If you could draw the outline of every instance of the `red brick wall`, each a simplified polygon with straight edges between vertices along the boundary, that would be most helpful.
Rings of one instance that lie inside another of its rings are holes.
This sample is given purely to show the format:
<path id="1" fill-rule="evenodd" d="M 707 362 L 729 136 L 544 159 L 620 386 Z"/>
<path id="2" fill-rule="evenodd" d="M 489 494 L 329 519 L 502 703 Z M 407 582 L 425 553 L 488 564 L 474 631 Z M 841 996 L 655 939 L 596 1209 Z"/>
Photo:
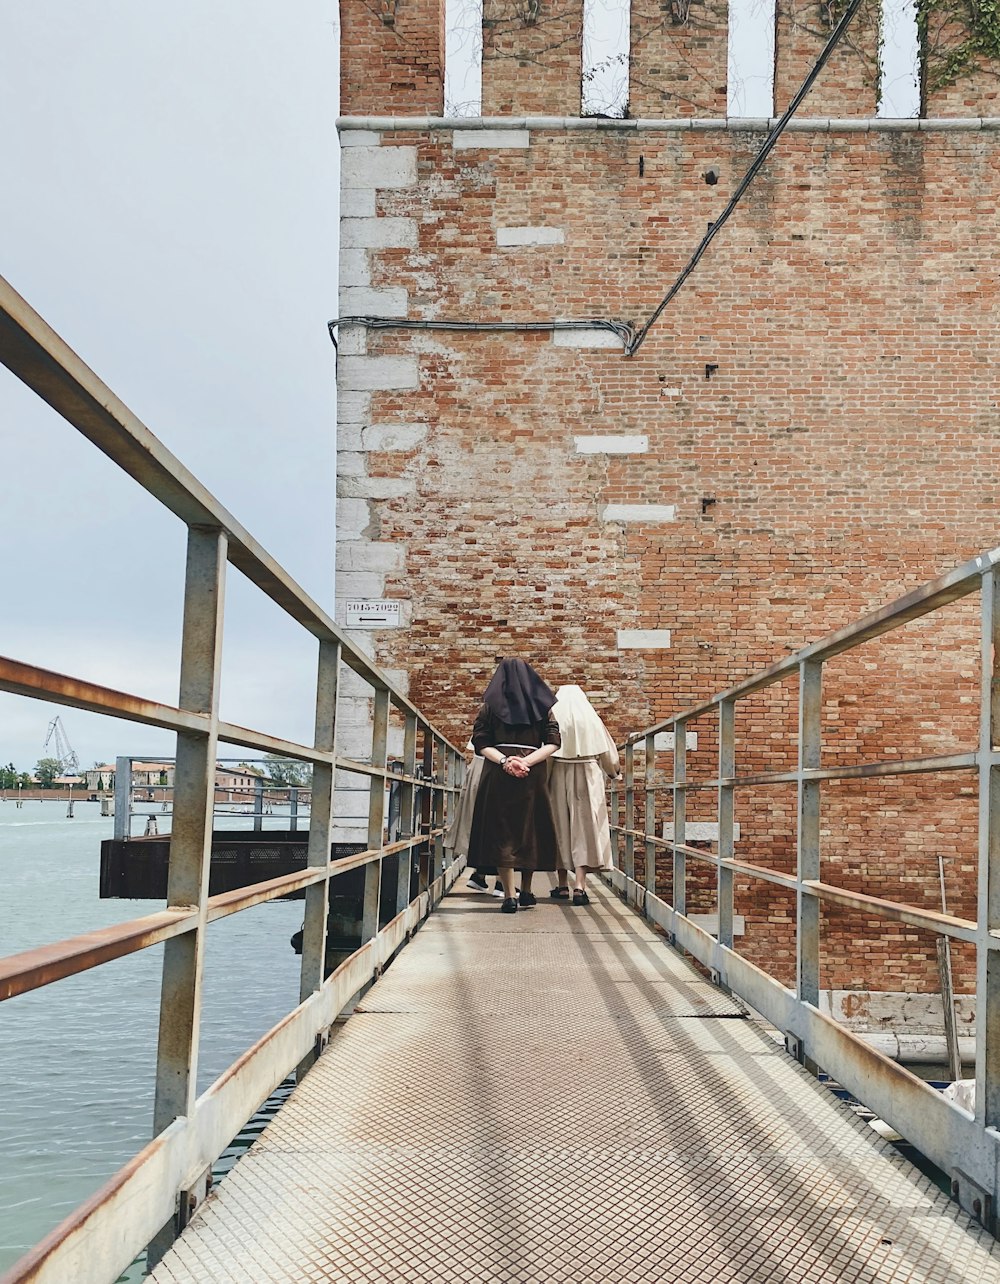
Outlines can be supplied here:
<path id="1" fill-rule="evenodd" d="M 411 626 L 376 635 L 378 662 L 412 673 L 411 695 L 459 743 L 467 738 L 474 709 L 499 654 L 527 655 L 552 684 L 576 680 L 591 692 L 617 737 L 691 705 L 1000 540 L 999 332 L 992 219 L 1000 162 L 987 133 L 787 134 L 750 197 L 637 355 L 557 348 L 547 335 L 369 333 L 368 355 L 409 354 L 419 361 L 419 390 L 372 393 L 370 422 L 426 425 L 426 436 L 410 449 L 367 453 L 369 478 L 412 480 L 414 493 L 370 502 L 369 538 L 405 548 L 404 568 L 386 576 L 385 595 L 410 601 Z M 653 309 L 761 138 L 728 130 L 684 135 L 534 131 L 530 149 L 452 151 L 450 133 L 385 135 L 384 145 L 416 145 L 424 183 L 378 194 L 378 216 L 417 219 L 418 247 L 371 253 L 372 288 L 406 287 L 412 316 L 515 320 L 599 315 L 641 321 Z M 830 663 L 825 689 L 826 763 L 954 752 L 974 747 L 978 665 L 973 602 Z M 968 775 L 830 786 L 824 790 L 824 879 L 938 908 L 937 850 L 946 854 L 951 909 L 974 917 L 976 812 Z M 825 987 L 935 988 L 933 943 L 916 932 L 834 910 L 825 919 Z M 740 858 L 791 872 L 795 840 L 795 787 L 776 786 L 737 795 Z M 739 768 L 774 770 L 795 765 L 795 681 L 755 696 L 737 720 Z M 755 960 L 793 959 L 794 909 L 787 894 L 738 878 L 736 910 L 748 919 L 740 947 Z M 642 527 L 599 520 L 604 504 L 675 503 L 677 521 Z M 575 434 L 647 434 L 646 455 L 576 455 Z M 496 229 L 540 225 L 564 230 L 563 244 L 500 249 Z M 618 628 L 671 629 L 669 651 L 618 650 Z M 718 740 L 707 717 L 688 771 L 714 776 Z M 711 877 L 692 874 L 691 908 L 712 910 Z M 714 791 L 692 794 L 688 819 L 714 819 Z M 708 188 L 700 175 L 712 165 L 722 172 L 720 188 Z"/>
<path id="2" fill-rule="evenodd" d="M 879 0 L 865 0 L 802 105 L 798 114 L 811 117 L 869 117 L 875 115 L 879 13 Z M 775 106 L 777 115 L 783 112 L 819 56 L 846 6 L 827 0 L 776 0 L 775 74 Z"/>
<path id="3" fill-rule="evenodd" d="M 957 75 L 954 59 L 955 51 L 967 45 L 975 36 L 967 15 L 970 5 L 953 6 L 950 14 L 937 9 L 929 13 L 923 33 L 923 115 L 930 117 L 943 116 L 997 116 L 1000 96 L 1000 61 L 981 52 L 963 61 Z"/>
<path id="4" fill-rule="evenodd" d="M 651 118 L 703 116 L 721 118 L 727 114 L 727 84 L 728 0 L 677 0 L 664 4 L 648 0 L 633 0 L 631 11 L 631 39 L 629 113 L 634 118 Z"/>
<path id="5" fill-rule="evenodd" d="M 341 32 L 341 113 L 346 115 L 443 114 L 445 33 L 443 0 L 401 0 L 397 7 L 396 0 L 343 0 L 340 6 Z"/>
<path id="6" fill-rule="evenodd" d="M 582 40 L 583 0 L 483 0 L 483 27 L 482 110 L 484 115 L 580 115 L 581 106 Z"/>

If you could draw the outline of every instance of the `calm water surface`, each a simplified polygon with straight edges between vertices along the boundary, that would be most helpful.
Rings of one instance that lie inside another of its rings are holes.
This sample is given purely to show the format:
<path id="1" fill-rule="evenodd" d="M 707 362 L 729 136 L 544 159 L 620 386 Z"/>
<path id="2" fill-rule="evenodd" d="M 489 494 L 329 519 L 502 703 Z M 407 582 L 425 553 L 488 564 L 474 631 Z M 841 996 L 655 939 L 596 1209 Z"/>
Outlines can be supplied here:
<path id="1" fill-rule="evenodd" d="M 156 946 L 0 1005 L 0 1274 L 150 1140 L 162 946 Z M 65 803 L 0 801 L 0 957 L 160 910 L 163 902 L 99 900 L 99 841 L 112 836 L 113 819 L 100 817 L 98 804 L 74 802 L 75 818 L 67 820 Z M 302 904 L 290 902 L 263 905 L 209 925 L 198 1083 L 201 1092 L 240 1054 L 297 1003 L 299 960 L 289 946 L 289 936 L 301 924 Z M 227 829 L 244 818 L 226 818 Z"/>

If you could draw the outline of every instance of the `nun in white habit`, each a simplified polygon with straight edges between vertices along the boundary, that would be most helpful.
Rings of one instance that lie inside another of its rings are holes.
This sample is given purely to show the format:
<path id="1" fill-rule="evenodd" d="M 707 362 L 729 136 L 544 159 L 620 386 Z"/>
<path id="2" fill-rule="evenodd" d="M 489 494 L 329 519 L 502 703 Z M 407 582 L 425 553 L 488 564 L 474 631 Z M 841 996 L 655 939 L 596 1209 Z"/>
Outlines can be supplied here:
<path id="1" fill-rule="evenodd" d="M 619 754 L 611 735 L 581 688 L 572 684 L 559 687 L 552 713 L 559 725 L 562 743 L 550 761 L 549 786 L 560 860 L 559 883 L 549 894 L 555 899 L 569 899 L 569 874 L 573 872 L 575 881 L 571 902 L 575 905 L 587 905 L 586 877 L 589 870 L 608 869 L 613 865 L 606 795 L 606 778 L 616 778 L 619 773 Z"/>

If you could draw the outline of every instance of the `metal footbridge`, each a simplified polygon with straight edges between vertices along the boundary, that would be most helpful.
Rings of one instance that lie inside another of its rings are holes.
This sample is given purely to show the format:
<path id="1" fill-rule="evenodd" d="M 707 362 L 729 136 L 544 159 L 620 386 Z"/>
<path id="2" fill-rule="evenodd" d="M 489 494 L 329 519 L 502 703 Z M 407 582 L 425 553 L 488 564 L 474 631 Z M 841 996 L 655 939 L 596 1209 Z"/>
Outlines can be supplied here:
<path id="1" fill-rule="evenodd" d="M 608 888 L 583 909 L 551 901 L 508 918 L 486 896 L 452 891 L 393 965 L 366 994 L 266 1132 L 207 1201 L 151 1277 L 158 1284 L 299 1284 L 305 1282 L 491 1281 L 497 1284 L 796 1281 L 807 1283 L 1000 1280 L 1000 1244 L 774 1042 L 737 1001 L 712 984 Z"/>
<path id="2" fill-rule="evenodd" d="M 1000 1170 L 1000 605 L 994 549 L 700 705 L 636 735 L 625 748 L 625 786 L 611 801 L 619 865 L 585 910 L 547 901 L 509 918 L 457 883 L 463 864 L 446 853 L 442 838 L 462 776 L 462 755 L 13 290 L 0 280 L 0 361 L 185 525 L 188 534 L 178 703 L 170 705 L 0 656 L 0 690 L 173 731 L 177 742 L 166 908 L 131 921 L 0 960 L 0 1003 L 152 946 L 164 948 L 151 1142 L 1 1278 L 0 1284 L 112 1284 L 143 1250 L 155 1281 L 377 1281 L 763 1281 L 1000 1281 L 996 1212 Z M 823 908 L 833 905 L 963 945 L 977 961 L 975 1110 L 960 1109 L 819 1009 Z M 822 757 L 822 675 L 826 661 L 964 598 L 979 602 L 978 742 L 964 753 L 827 766 Z M 960 772 L 978 799 L 978 888 L 975 920 L 823 880 L 819 799 L 829 781 Z M 299 1003 L 202 1093 L 196 1092 L 206 936 L 218 920 L 293 892 L 305 895 Z M 226 577 L 233 566 L 316 642 L 315 733 L 311 745 L 224 721 L 218 712 Z M 213 895 L 208 891 L 216 765 L 222 745 L 300 760 L 313 768 L 306 868 Z M 737 706 L 756 693 L 791 678 L 798 692 L 797 762 L 781 772 L 741 774 L 733 731 Z M 792 900 L 794 982 L 743 957 L 734 940 L 734 877 L 770 884 Z M 734 793 L 778 784 L 795 790 L 789 867 L 777 870 L 734 854 Z M 946 1175 L 944 1190 L 921 1175 L 815 1079 L 822 1069 L 911 1142 Z M 290 1074 L 299 1085 L 275 1120 L 229 1176 L 210 1191 L 212 1163 Z M 355 946 L 344 958 L 327 957 L 328 894 L 346 874 L 362 880 Z M 338 694 L 346 684 L 370 694 L 371 753 L 348 758 L 338 742 Z M 367 846 L 349 857 L 331 852 L 344 779 L 368 798 Z M 687 729 L 710 722 L 718 747 L 717 775 L 706 781 L 687 771 Z M 687 798 L 698 788 L 716 801 L 712 845 L 687 840 Z M 697 921 L 686 912 L 694 861 L 714 879 L 714 922 Z M 662 732 L 673 736 L 669 767 L 656 754 Z M 398 808 L 390 838 L 389 792 Z"/>

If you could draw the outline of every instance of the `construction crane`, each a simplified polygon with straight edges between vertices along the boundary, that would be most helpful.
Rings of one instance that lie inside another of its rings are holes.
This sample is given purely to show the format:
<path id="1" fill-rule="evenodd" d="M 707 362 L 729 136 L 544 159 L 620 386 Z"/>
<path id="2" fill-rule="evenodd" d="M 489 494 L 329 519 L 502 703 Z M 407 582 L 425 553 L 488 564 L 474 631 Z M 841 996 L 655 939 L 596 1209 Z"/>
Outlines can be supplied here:
<path id="1" fill-rule="evenodd" d="M 76 773 L 79 769 L 79 759 L 67 738 L 59 716 L 56 716 L 49 724 L 43 751 L 48 751 L 51 742 L 55 753 L 51 754 L 59 761 L 60 774 Z"/>

